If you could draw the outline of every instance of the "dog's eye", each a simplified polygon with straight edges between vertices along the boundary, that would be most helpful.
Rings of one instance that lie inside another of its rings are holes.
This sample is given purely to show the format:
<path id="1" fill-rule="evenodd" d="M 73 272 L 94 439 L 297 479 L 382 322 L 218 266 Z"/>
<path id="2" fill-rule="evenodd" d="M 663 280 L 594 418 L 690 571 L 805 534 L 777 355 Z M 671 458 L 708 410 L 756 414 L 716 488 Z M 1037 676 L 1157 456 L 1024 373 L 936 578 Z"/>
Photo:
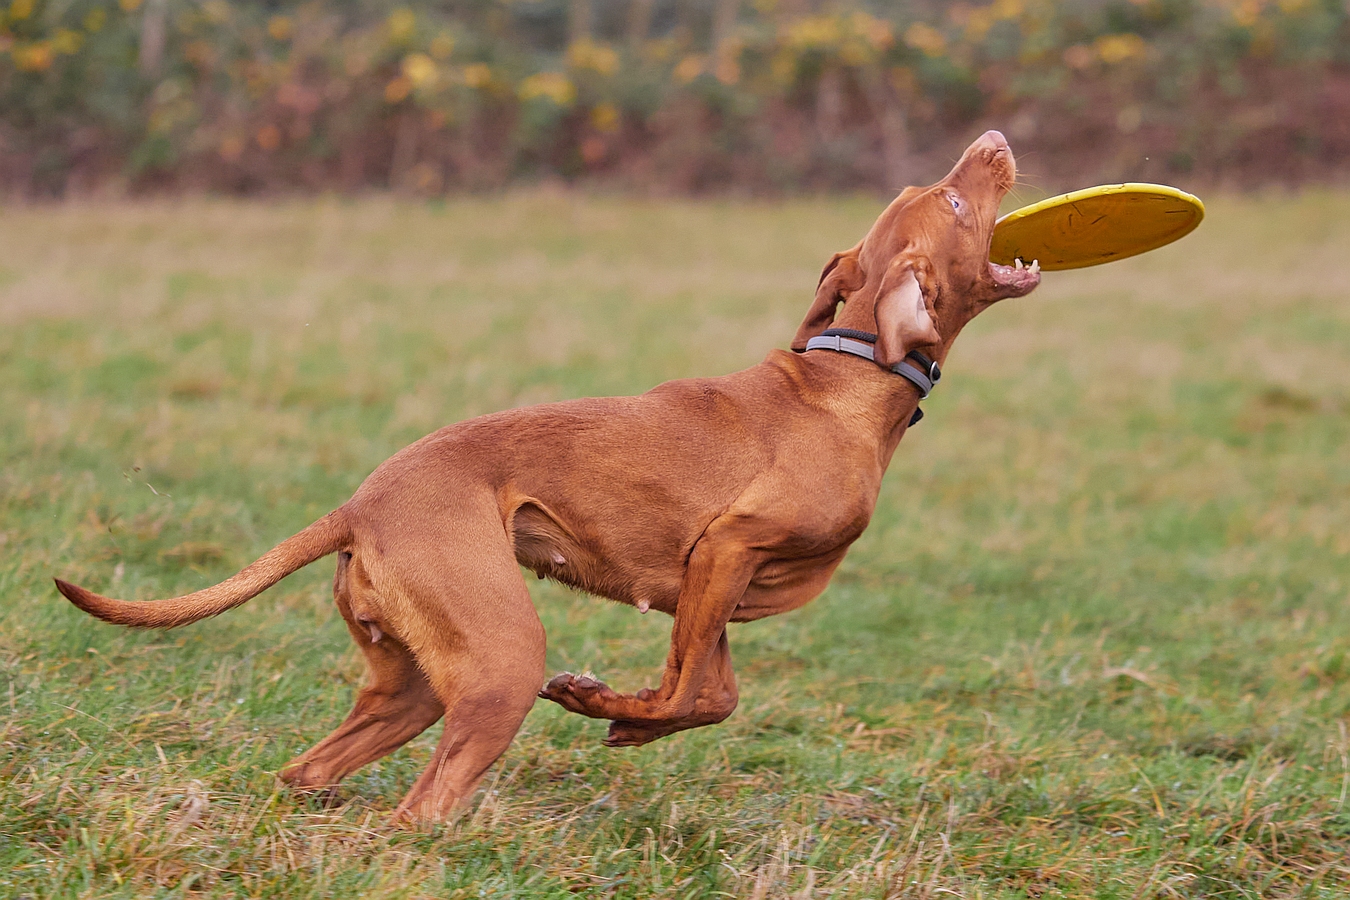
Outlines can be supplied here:
<path id="1" fill-rule="evenodd" d="M 949 194 L 948 197 L 954 211 L 960 211 L 961 207 L 961 203 L 960 198 L 953 194 Z"/>

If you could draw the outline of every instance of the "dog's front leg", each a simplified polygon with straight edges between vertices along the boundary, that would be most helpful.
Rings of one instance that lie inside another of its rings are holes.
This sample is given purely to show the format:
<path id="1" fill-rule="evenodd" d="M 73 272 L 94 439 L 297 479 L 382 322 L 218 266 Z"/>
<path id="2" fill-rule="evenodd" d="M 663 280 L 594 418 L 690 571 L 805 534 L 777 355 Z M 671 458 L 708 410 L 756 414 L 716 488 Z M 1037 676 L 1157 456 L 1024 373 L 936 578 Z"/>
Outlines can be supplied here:
<path id="1" fill-rule="evenodd" d="M 611 747 L 638 746 L 679 731 L 718 723 L 724 720 L 735 710 L 738 700 L 738 691 L 730 656 L 727 633 L 723 630 L 704 675 L 702 687 L 689 714 L 681 718 L 657 723 L 648 723 L 619 720 L 612 721 L 604 743 Z M 648 689 L 638 692 L 637 697 L 653 696 L 658 692 Z"/>
<path id="2" fill-rule="evenodd" d="M 735 687 L 725 642 L 725 627 L 765 555 L 747 542 L 740 519 L 718 519 L 694 547 L 677 604 L 669 654 L 660 687 L 622 695 L 596 679 L 564 673 L 553 678 L 539 694 L 581 715 L 615 720 L 610 743 L 617 745 L 643 743 L 677 730 L 722 720 L 735 706 Z M 703 715 L 698 714 L 700 698 L 703 702 Z M 717 684 L 709 686 L 709 674 Z"/>

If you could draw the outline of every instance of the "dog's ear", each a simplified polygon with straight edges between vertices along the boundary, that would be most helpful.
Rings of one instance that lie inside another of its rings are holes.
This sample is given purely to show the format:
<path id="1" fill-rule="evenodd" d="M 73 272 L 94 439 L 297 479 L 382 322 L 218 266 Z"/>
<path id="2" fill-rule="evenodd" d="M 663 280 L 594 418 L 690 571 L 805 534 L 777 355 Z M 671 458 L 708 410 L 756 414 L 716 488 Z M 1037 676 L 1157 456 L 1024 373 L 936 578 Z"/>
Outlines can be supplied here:
<path id="1" fill-rule="evenodd" d="M 814 300 L 791 345 L 793 350 L 804 351 L 810 338 L 818 335 L 832 324 L 837 306 L 841 302 L 847 300 L 848 294 L 861 288 L 865 282 L 865 276 L 859 264 L 860 243 L 849 250 L 835 253 L 822 272 Z"/>
<path id="2" fill-rule="evenodd" d="M 934 325 L 934 312 L 931 300 L 925 294 L 920 279 L 925 273 L 913 260 L 898 256 L 889 266 L 878 293 L 875 309 L 878 336 L 875 351 L 875 361 L 888 368 L 903 360 L 909 351 L 940 343 L 941 338 Z"/>

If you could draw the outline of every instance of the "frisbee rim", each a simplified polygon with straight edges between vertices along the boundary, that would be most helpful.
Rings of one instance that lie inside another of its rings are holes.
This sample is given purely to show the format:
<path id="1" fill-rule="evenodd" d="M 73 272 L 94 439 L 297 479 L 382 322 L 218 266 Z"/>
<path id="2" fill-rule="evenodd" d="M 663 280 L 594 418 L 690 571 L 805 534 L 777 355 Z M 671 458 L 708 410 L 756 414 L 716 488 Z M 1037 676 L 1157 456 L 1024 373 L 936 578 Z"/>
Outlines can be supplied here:
<path id="1" fill-rule="evenodd" d="M 1009 223 L 1016 223 L 1079 202 L 1112 195 L 1148 195 L 1181 201 L 1194 212 L 1185 229 L 1166 235 L 1162 241 L 1147 241 L 1130 250 L 1107 258 L 1091 257 L 1075 261 L 1048 264 L 1041 260 L 1041 268 L 1048 271 L 1090 267 L 1142 254 L 1174 242 L 1194 231 L 1206 217 L 1204 203 L 1196 196 L 1172 186 L 1149 183 L 1126 182 L 1094 186 L 1046 198 L 1024 207 L 1011 211 L 996 219 L 991 240 L 991 262 L 993 244 L 999 229 Z M 1012 265 L 1016 257 L 999 264 Z M 1023 257 L 1023 263 L 1032 262 Z"/>

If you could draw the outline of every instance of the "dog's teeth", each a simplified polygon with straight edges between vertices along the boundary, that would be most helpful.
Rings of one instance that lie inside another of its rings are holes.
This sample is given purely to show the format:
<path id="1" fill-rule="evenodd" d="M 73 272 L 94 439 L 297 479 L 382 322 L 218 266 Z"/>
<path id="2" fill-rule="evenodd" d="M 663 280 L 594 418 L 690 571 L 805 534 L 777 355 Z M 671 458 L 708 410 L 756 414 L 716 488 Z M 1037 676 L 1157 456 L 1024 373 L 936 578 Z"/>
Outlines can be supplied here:
<path id="1" fill-rule="evenodd" d="M 1019 257 L 1014 260 L 1015 269 L 1020 270 L 1024 268 L 1023 260 Z"/>
<path id="2" fill-rule="evenodd" d="M 566 559 L 560 554 L 554 553 L 552 557 L 552 562 L 556 565 L 561 566 L 566 564 Z"/>
<path id="3" fill-rule="evenodd" d="M 1034 260 L 1030 267 L 1030 272 L 1033 274 L 1039 274 L 1040 270 L 1039 260 Z"/>
<path id="4" fill-rule="evenodd" d="M 383 634 L 379 627 L 373 622 L 368 622 L 367 624 L 370 632 L 372 644 L 380 641 L 383 635 Z"/>

